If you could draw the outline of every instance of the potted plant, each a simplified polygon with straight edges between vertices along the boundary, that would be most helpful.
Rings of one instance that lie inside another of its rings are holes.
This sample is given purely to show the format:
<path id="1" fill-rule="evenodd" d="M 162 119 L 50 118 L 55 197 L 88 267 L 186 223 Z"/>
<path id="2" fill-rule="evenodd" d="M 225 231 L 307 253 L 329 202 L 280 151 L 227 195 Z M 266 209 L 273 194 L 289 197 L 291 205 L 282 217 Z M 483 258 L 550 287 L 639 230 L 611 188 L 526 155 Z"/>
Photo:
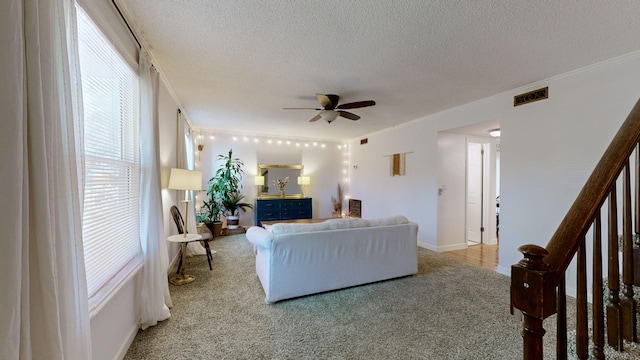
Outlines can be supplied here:
<path id="1" fill-rule="evenodd" d="M 210 198 L 209 201 L 204 201 L 199 213 L 200 217 L 203 221 L 214 237 L 221 235 L 222 223 L 220 220 L 221 207 L 219 203 L 212 198 Z"/>
<path id="2" fill-rule="evenodd" d="M 239 210 L 246 212 L 246 208 L 253 208 L 253 205 L 248 203 L 242 202 L 245 196 L 237 192 L 233 192 L 228 194 L 227 193 L 227 197 L 222 199 L 222 206 L 224 210 L 225 214 L 227 218 L 227 225 L 228 229 L 235 229 L 239 227 Z"/>
<path id="3" fill-rule="evenodd" d="M 223 201 L 228 201 L 238 196 L 237 195 L 231 196 L 231 194 L 238 194 L 242 186 L 241 180 L 244 174 L 243 167 L 244 163 L 238 158 L 233 157 L 232 149 L 226 154 L 219 154 L 216 159 L 221 163 L 215 174 L 209 181 L 209 187 L 207 191 L 209 198 L 210 207 L 216 205 L 218 209 L 218 215 L 223 209 L 228 221 L 228 216 L 234 216 L 237 208 L 230 205 L 233 209 L 229 210 L 223 203 Z M 235 218 L 235 224 L 237 229 L 237 222 L 238 218 Z M 245 206 L 241 208 L 245 211 Z M 238 202 L 244 197 L 243 195 Z"/>

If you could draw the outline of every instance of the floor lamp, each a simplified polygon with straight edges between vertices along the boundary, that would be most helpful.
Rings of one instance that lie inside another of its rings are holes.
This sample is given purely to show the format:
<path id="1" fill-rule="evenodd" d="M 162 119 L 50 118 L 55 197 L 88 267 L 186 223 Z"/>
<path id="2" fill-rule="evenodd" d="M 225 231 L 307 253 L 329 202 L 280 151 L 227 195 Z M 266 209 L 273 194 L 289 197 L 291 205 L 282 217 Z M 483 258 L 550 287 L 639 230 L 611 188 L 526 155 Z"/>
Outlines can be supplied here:
<path id="1" fill-rule="evenodd" d="M 168 188 L 178 190 L 185 190 L 185 197 L 182 201 L 184 205 L 184 228 L 183 235 L 185 238 L 188 231 L 187 222 L 188 224 L 188 203 L 190 202 L 189 197 L 189 191 L 196 190 L 202 190 L 202 173 L 201 171 L 172 168 L 171 170 Z"/>

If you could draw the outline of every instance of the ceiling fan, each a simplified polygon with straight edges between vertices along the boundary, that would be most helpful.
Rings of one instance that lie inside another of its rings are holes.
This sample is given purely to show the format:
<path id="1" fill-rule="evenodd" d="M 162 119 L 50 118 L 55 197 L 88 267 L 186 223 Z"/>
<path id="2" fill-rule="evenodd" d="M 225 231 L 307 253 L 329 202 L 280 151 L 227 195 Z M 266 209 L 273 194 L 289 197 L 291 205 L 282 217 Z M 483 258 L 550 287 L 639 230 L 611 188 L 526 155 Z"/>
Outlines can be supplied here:
<path id="1" fill-rule="evenodd" d="M 339 95 L 327 94 L 315 94 L 318 100 L 322 106 L 322 108 L 283 108 L 286 110 L 296 110 L 300 109 L 311 110 L 316 110 L 321 111 L 309 121 L 312 122 L 323 119 L 329 123 L 333 122 L 338 116 L 340 116 L 354 121 L 360 119 L 360 116 L 344 110 L 347 109 L 352 109 L 372 106 L 376 104 L 373 100 L 360 101 L 343 104 L 338 105 L 339 99 Z"/>

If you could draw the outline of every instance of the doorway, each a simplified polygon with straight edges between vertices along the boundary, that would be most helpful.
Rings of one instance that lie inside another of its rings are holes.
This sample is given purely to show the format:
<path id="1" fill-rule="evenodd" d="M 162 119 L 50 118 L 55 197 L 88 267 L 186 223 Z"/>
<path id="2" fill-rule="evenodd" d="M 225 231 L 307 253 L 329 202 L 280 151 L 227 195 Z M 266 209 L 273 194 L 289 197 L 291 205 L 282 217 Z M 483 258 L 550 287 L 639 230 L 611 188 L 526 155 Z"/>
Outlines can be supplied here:
<path id="1" fill-rule="evenodd" d="M 490 147 L 490 143 L 484 143 L 469 141 L 467 142 L 466 171 L 466 221 L 465 226 L 466 242 L 468 246 L 486 243 L 488 239 L 485 239 L 485 229 L 490 228 L 488 215 L 490 211 L 488 207 L 490 203 L 489 198 L 490 191 L 489 172 L 489 162 L 487 158 Z"/>
<path id="2" fill-rule="evenodd" d="M 499 194 L 499 140 L 489 136 L 488 130 L 499 127 L 499 121 L 489 121 L 458 128 L 445 130 L 438 132 L 438 168 L 437 201 L 438 205 L 437 220 L 437 251 L 442 252 L 465 250 L 468 248 L 467 239 L 468 235 L 476 243 L 482 246 L 497 246 L 496 198 Z M 478 155 L 470 160 L 477 171 L 467 169 L 469 147 L 477 147 L 484 148 L 484 156 Z M 468 196 L 467 181 L 469 171 L 478 181 L 482 181 L 482 186 L 478 185 L 477 190 L 472 196 Z M 483 213 L 477 217 L 467 216 L 467 206 L 478 210 L 472 214 Z M 467 231 L 467 223 L 468 219 L 476 222 Z"/>

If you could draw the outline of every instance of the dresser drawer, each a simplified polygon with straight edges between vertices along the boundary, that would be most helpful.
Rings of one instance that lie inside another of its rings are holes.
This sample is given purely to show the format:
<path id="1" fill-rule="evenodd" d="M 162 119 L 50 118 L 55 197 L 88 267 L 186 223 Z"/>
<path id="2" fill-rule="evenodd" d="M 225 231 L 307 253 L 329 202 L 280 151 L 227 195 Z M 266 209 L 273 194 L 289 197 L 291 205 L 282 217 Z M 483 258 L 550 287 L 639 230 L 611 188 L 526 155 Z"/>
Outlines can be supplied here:
<path id="1" fill-rule="evenodd" d="M 263 212 L 278 211 L 280 210 L 281 202 L 277 200 L 258 200 L 256 206 L 257 204 L 256 209 L 258 212 Z"/>
<path id="2" fill-rule="evenodd" d="M 310 197 L 305 199 L 285 199 L 282 204 L 283 209 L 310 209 L 311 207 L 311 201 Z"/>
<path id="3" fill-rule="evenodd" d="M 291 211 L 291 219 L 308 219 L 312 218 L 312 213 L 310 208 L 306 209 L 296 209 Z"/>

